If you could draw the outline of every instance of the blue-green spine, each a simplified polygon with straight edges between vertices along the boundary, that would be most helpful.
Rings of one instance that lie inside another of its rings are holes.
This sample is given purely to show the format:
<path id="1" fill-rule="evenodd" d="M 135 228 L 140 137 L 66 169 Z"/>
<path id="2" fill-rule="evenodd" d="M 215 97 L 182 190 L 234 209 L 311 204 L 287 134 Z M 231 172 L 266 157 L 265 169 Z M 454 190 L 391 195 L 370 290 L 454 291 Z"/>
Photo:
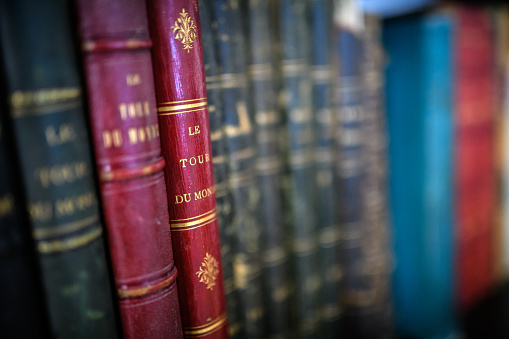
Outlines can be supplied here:
<path id="1" fill-rule="evenodd" d="M 219 77 L 220 75 L 213 32 L 212 9 L 206 0 L 199 0 L 200 23 L 202 28 L 202 40 L 204 56 L 208 107 L 213 159 L 214 175 L 216 190 L 216 200 L 220 235 L 224 285 L 225 289 L 230 334 L 235 338 L 241 325 L 239 315 L 240 307 L 238 293 L 234 285 L 233 260 L 233 249 L 235 238 L 235 231 L 232 220 L 232 198 L 228 183 L 228 159 L 223 121 L 222 94 Z"/>
<path id="2" fill-rule="evenodd" d="M 281 121 L 281 114 L 278 109 L 277 100 L 278 91 L 276 86 L 275 43 L 274 33 L 277 28 L 271 20 L 273 9 L 268 1 L 249 0 L 245 9 L 248 26 L 250 46 L 249 51 L 250 60 L 249 71 L 251 83 L 254 113 L 256 145 L 257 149 L 256 168 L 257 184 L 260 194 L 257 215 L 261 233 L 261 245 L 263 272 L 264 294 L 264 301 L 266 310 L 265 323 L 268 337 L 283 338 L 288 337 L 290 330 L 289 275 L 289 255 L 285 240 L 282 178 L 283 178 L 283 156 L 280 144 L 282 126 Z"/>
<path id="3" fill-rule="evenodd" d="M 116 338 L 116 330 L 112 299 L 96 193 L 94 183 L 89 141 L 85 124 L 80 81 L 73 45 L 69 3 L 64 0 L 36 1 L 1 1 L 1 44 L 8 93 L 10 97 L 10 111 L 21 167 L 33 235 L 35 241 L 49 313 L 51 335 L 60 338 Z"/>
<path id="4" fill-rule="evenodd" d="M 292 303 L 293 317 L 291 322 L 296 336 L 302 338 L 312 338 L 318 336 L 319 324 L 319 290 L 321 283 L 318 261 L 318 236 L 314 203 L 315 193 L 314 168 L 314 154 L 315 146 L 314 142 L 313 117 L 311 110 L 311 84 L 308 72 L 311 60 L 309 40 L 310 24 L 308 16 L 309 10 L 309 1 L 300 1 L 282 0 L 279 5 L 279 14 L 282 66 L 286 123 L 287 127 L 288 163 L 287 169 L 288 183 L 286 193 L 289 206 L 288 235 L 291 239 L 292 257 L 291 270 L 293 287 Z"/>
<path id="5" fill-rule="evenodd" d="M 263 319 L 265 312 L 262 295 L 260 252 L 260 229 L 255 216 L 258 200 L 258 192 L 256 187 L 255 168 L 255 158 L 256 154 L 253 123 L 252 105 L 247 78 L 246 38 L 242 15 L 238 0 L 213 0 L 212 6 L 217 29 L 215 38 L 218 54 L 218 58 L 221 69 L 219 78 L 221 83 L 224 126 L 226 140 L 229 169 L 229 186 L 232 197 L 232 222 L 235 234 L 233 267 L 235 284 L 239 298 L 242 324 L 240 330 L 233 328 L 233 336 L 237 335 L 247 338 L 258 338 L 264 336 Z"/>

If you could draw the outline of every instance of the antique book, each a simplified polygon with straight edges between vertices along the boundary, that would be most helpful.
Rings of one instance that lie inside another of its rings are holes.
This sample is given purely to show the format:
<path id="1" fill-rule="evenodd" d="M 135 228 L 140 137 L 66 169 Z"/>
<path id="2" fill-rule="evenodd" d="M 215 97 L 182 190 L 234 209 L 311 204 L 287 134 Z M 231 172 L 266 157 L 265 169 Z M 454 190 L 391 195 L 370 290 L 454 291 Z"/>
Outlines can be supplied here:
<path id="1" fill-rule="evenodd" d="M 37 266 L 34 248 L 29 229 L 28 218 L 23 207 L 24 203 L 17 159 L 14 153 L 13 137 L 11 133 L 12 129 L 6 122 L 8 108 L 3 86 L 0 85 L 0 226 L 0 283 L 0 326 L 2 330 L 2 336 L 6 338 L 26 337 L 33 338 L 47 338 L 49 334 L 44 302 L 42 298 L 43 290 L 41 284 L 40 272 Z"/>
<path id="2" fill-rule="evenodd" d="M 364 310 L 359 320 L 359 326 L 363 328 L 363 336 L 369 338 L 377 337 L 384 338 L 394 338 L 393 331 L 392 284 L 393 262 L 392 258 L 390 216 L 388 212 L 387 163 L 387 141 L 385 117 L 384 86 L 384 76 L 385 60 L 381 45 L 381 20 L 377 17 L 366 14 L 364 34 L 362 38 L 363 48 L 363 66 L 362 84 L 364 92 L 363 105 L 363 125 L 365 168 L 365 177 L 363 186 L 364 204 L 363 218 L 365 225 L 364 240 L 362 246 L 363 259 L 365 268 L 363 283 L 376 297 L 370 298 L 362 306 Z"/>
<path id="3" fill-rule="evenodd" d="M 393 226 L 393 244 L 395 267 L 393 278 L 393 294 L 396 335 L 401 336 L 446 338 L 455 333 L 453 282 L 454 278 L 454 227 L 453 153 L 454 117 L 453 94 L 454 89 L 453 66 L 453 42 L 454 22 L 447 12 L 437 11 L 429 13 L 397 18 L 385 21 L 383 29 L 383 40 L 388 62 L 386 73 L 386 99 L 387 119 L 390 142 L 389 147 L 390 173 L 390 201 Z"/>
<path id="4" fill-rule="evenodd" d="M 330 47 L 331 43 L 332 16 L 333 2 L 329 0 L 315 0 L 311 2 L 312 54 L 311 72 L 312 86 L 312 112 L 315 134 L 315 150 L 314 154 L 315 170 L 313 179 L 316 187 L 316 198 L 315 205 L 317 217 L 317 228 L 319 243 L 320 273 L 322 284 L 320 289 L 319 310 L 321 318 L 320 335 L 329 338 L 339 337 L 340 325 L 340 306 L 339 287 L 341 276 L 339 245 L 339 228 L 338 219 L 336 214 L 337 208 L 335 193 L 335 182 L 334 169 L 336 152 L 334 150 L 334 139 L 335 133 L 333 121 L 333 110 L 335 106 L 333 102 L 332 83 L 332 52 Z"/>
<path id="5" fill-rule="evenodd" d="M 287 167 L 287 185 L 285 195 L 289 205 L 288 216 L 288 237 L 290 238 L 292 255 L 291 266 L 293 287 L 292 306 L 293 313 L 291 323 L 295 325 L 293 329 L 298 337 L 304 338 L 317 336 L 319 328 L 319 290 L 321 283 L 319 272 L 318 249 L 318 235 L 314 205 L 315 199 L 314 158 L 315 149 L 312 111 L 311 84 L 308 72 L 311 60 L 310 49 L 310 26 L 307 17 L 309 2 L 284 0 L 279 3 L 279 31 L 281 47 L 281 57 L 284 94 L 284 108 L 287 138 L 286 139 L 288 156 Z"/>
<path id="6" fill-rule="evenodd" d="M 202 38 L 205 68 L 209 117 L 212 149 L 216 197 L 220 235 L 224 285 L 225 291 L 229 324 L 229 333 L 231 338 L 237 338 L 242 332 L 242 324 L 240 320 L 240 305 L 238 291 L 235 287 L 233 266 L 234 252 L 235 230 L 233 220 L 232 197 L 228 183 L 229 171 L 225 129 L 223 122 L 224 116 L 222 102 L 222 93 L 220 83 L 220 67 L 217 54 L 214 29 L 217 25 L 212 12 L 211 2 L 204 0 L 199 0 L 200 21 L 203 28 L 202 33 Z"/>
<path id="7" fill-rule="evenodd" d="M 263 320 L 265 310 L 263 306 L 261 278 L 260 247 L 259 241 L 260 229 L 256 217 L 257 199 L 258 195 L 255 178 L 255 155 L 252 104 L 247 79 L 247 47 L 245 29 L 246 20 L 242 17 L 238 0 L 213 0 L 212 5 L 214 17 L 217 27 L 214 31 L 219 64 L 221 68 L 219 78 L 222 96 L 223 121 L 226 141 L 226 149 L 228 156 L 228 183 L 232 198 L 232 227 L 234 228 L 233 261 L 235 285 L 240 305 L 239 309 L 242 328 L 240 336 L 247 338 L 264 337 Z"/>
<path id="8" fill-rule="evenodd" d="M 177 279 L 183 331 L 185 337 L 197 337 L 222 338 L 227 337 L 227 318 L 215 193 L 203 55 L 201 40 L 200 20 L 197 1 L 148 0 L 147 7 L 150 34 L 153 44 L 153 64 L 162 153 L 166 162 L 165 173 L 170 223 L 175 263 L 179 273 Z"/>
<path id="9" fill-rule="evenodd" d="M 495 73 L 498 75 L 499 87 L 499 100 L 498 102 L 500 111 L 496 125 L 498 128 L 498 148 L 499 166 L 500 172 L 499 176 L 500 184 L 500 223 L 501 231 L 498 235 L 500 261 L 499 265 L 501 279 L 504 280 L 509 277 L 509 6 L 504 6 L 497 14 L 497 28 L 498 69 Z"/>
<path id="10" fill-rule="evenodd" d="M 1 28 L 1 46 L 7 89 L 10 99 L 10 112 L 24 185 L 28 211 L 40 267 L 50 321 L 50 329 L 52 337 L 69 338 L 112 338 L 116 336 L 116 329 L 112 298 L 97 198 L 94 185 L 89 140 L 85 123 L 78 67 L 73 47 L 69 2 L 58 0 L 44 1 L 21 0 L 1 2 L 0 14 Z"/>
<path id="11" fill-rule="evenodd" d="M 91 124 L 104 213 L 124 337 L 130 338 L 167 337 L 182 337 L 182 329 L 176 280 L 177 271 L 174 265 L 163 169 L 165 163 L 161 156 L 159 132 L 151 57 L 145 1 L 141 0 L 120 1 L 116 0 L 77 1 L 77 10 L 86 81 L 87 85 Z"/>
<path id="12" fill-rule="evenodd" d="M 494 45 L 491 19 L 486 11 L 479 8 L 458 6 L 453 9 L 452 18 L 455 22 L 455 33 L 452 43 L 454 47 L 454 56 L 455 140 L 455 213 L 457 246 L 455 255 L 456 261 L 456 281 L 458 304 L 463 311 L 478 301 L 489 292 L 494 283 L 494 259 L 493 242 L 495 203 L 495 186 L 496 182 L 494 156 L 494 64 L 493 59 Z"/>
<path id="13" fill-rule="evenodd" d="M 251 87 L 250 93 L 253 105 L 254 131 L 256 150 L 255 172 L 259 195 L 257 217 L 261 235 L 260 244 L 263 291 L 263 299 L 266 313 L 264 319 L 266 333 L 267 337 L 288 337 L 290 333 L 289 272 L 289 253 L 285 236 L 285 226 L 282 182 L 284 169 L 283 165 L 284 155 L 279 142 L 283 128 L 281 116 L 278 105 L 278 90 L 276 82 L 276 53 L 275 48 L 276 38 L 272 32 L 277 32 L 277 26 L 271 18 L 277 14 L 269 1 L 261 1 L 252 0 L 243 2 L 243 16 L 247 25 L 249 76 Z"/>

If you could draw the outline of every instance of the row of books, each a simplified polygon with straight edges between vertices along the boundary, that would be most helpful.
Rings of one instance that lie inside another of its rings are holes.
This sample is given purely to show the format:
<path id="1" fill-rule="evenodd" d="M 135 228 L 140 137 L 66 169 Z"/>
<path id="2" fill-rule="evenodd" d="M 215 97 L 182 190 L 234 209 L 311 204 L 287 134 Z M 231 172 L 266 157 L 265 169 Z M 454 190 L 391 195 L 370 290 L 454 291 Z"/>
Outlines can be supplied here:
<path id="1" fill-rule="evenodd" d="M 496 214 L 504 210 L 496 183 L 507 180 L 496 167 L 496 139 L 495 120 L 506 123 L 501 113 L 503 80 L 495 75 L 507 72 L 508 11 L 452 5 L 417 14 L 385 20 L 362 13 L 356 1 L 306 0 L 239 1 L 235 0 L 77 0 L 75 4 L 62 0 L 0 1 L 1 94 L 0 139 L 0 322 L 2 337 L 157 338 L 199 337 L 216 338 L 334 338 L 447 337 L 458 333 L 457 316 L 477 302 L 503 278 L 502 251 L 509 251 L 499 239 L 508 234 Z"/>

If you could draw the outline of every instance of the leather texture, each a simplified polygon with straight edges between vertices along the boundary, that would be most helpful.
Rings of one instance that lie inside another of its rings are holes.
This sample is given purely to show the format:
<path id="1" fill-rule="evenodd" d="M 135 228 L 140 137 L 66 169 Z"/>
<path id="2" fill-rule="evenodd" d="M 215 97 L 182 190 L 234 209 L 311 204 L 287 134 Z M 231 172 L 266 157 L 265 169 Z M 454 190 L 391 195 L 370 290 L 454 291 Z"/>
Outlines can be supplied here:
<path id="1" fill-rule="evenodd" d="M 112 297 L 93 176 L 93 172 L 76 58 L 74 54 L 69 2 L 64 0 L 36 1 L 2 1 L 0 11 L 2 27 L 1 40 L 10 99 L 10 111 L 20 162 L 33 235 L 35 239 L 49 314 L 51 335 L 56 338 L 116 338 L 116 329 Z"/>
<path id="2" fill-rule="evenodd" d="M 179 272 L 177 280 L 179 288 L 179 297 L 184 336 L 189 337 L 224 338 L 228 337 L 226 307 L 224 289 L 214 183 L 211 146 L 203 54 L 202 48 L 200 20 L 197 1 L 187 1 L 149 0 L 147 6 L 150 33 L 153 43 L 153 64 L 161 140 L 162 154 L 166 162 L 165 172 L 170 222 L 174 252 L 175 264 Z"/>
<path id="3" fill-rule="evenodd" d="M 183 336 L 176 279 L 177 271 L 174 264 L 165 185 L 163 173 L 164 162 L 161 153 L 149 35 L 145 0 L 139 0 L 85 0 L 77 2 L 77 9 L 90 112 L 90 116 L 105 219 L 123 331 L 125 338 L 177 338 Z"/>

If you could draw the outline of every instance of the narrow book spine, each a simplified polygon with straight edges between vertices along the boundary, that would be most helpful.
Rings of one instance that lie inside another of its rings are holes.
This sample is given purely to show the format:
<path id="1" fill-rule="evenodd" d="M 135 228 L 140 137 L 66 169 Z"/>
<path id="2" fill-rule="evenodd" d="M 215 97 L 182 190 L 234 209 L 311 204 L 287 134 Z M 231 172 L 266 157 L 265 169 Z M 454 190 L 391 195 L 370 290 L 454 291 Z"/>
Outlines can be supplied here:
<path id="1" fill-rule="evenodd" d="M 20 179 L 16 175 L 16 160 L 13 152 L 14 148 L 8 126 L 4 124 L 7 111 L 3 96 L 0 100 L 0 226 L 0 272 L 4 272 L 0 276 L 0 325 L 2 329 L 2 335 L 8 338 L 22 337 L 39 338 L 44 338 L 48 336 L 47 321 L 43 303 L 39 272 L 36 262 L 35 253 L 29 231 L 27 218 L 24 212 L 23 201 L 21 195 Z"/>
<path id="2" fill-rule="evenodd" d="M 93 175 L 87 130 L 85 125 L 80 83 L 73 47 L 68 2 L 57 0 L 44 2 L 26 0 L 13 2 L 2 2 L 0 12 L 2 24 L 2 49 L 10 99 L 11 115 L 20 159 L 33 235 L 38 253 L 48 305 L 52 335 L 56 337 L 89 338 L 111 338 L 116 336 L 116 330 L 114 314 L 96 193 L 94 187 Z"/>
<path id="3" fill-rule="evenodd" d="M 336 197 L 339 208 L 339 219 L 341 236 L 340 243 L 340 251 L 343 268 L 343 275 L 341 287 L 341 297 L 344 314 L 343 324 L 345 333 L 349 336 L 357 338 L 367 338 L 368 327 L 360 325 L 367 321 L 366 307 L 371 303 L 374 293 L 371 285 L 373 278 L 368 273 L 370 263 L 366 261 L 365 242 L 369 239 L 366 231 L 364 182 L 366 177 L 366 148 L 364 142 L 364 123 L 365 111 L 364 107 L 363 50 L 362 40 L 364 29 L 363 17 L 358 8 L 345 6 L 348 2 L 340 1 L 335 14 L 335 42 L 339 64 L 336 75 L 337 90 L 336 95 L 338 105 L 336 113 L 336 124 L 335 148 L 339 158 L 336 163 L 337 193 Z"/>
<path id="4" fill-rule="evenodd" d="M 393 246 L 396 263 L 392 282 L 393 286 L 394 314 L 396 335 L 404 337 L 454 337 L 453 250 L 454 245 L 453 228 L 453 173 L 452 169 L 453 155 L 453 71 L 452 67 L 454 20 L 448 12 L 437 11 L 416 16 L 391 19 L 384 23 L 384 45 L 389 58 L 386 73 L 386 104 L 388 128 L 390 139 L 389 147 L 392 232 Z M 413 71 L 415 76 L 407 77 Z"/>
<path id="5" fill-rule="evenodd" d="M 163 171 L 164 161 L 161 156 L 158 120 L 156 112 L 155 94 L 145 2 L 141 0 L 119 1 L 104 0 L 90 1 L 77 1 L 81 41 L 88 92 L 92 129 L 104 211 L 113 266 L 114 275 L 124 334 L 128 338 L 165 337 L 183 337 L 176 281 L 177 271 L 174 265 Z"/>
<path id="6" fill-rule="evenodd" d="M 243 322 L 243 335 L 247 338 L 255 338 L 264 336 L 262 320 L 265 312 L 262 296 L 259 236 L 260 232 L 255 215 L 257 202 L 257 193 L 254 170 L 256 150 L 254 146 L 254 134 L 252 112 L 252 106 L 247 79 L 247 71 L 246 38 L 239 5 L 236 0 L 214 0 L 212 4 L 217 25 L 216 40 L 221 70 L 220 78 L 222 91 L 225 130 L 229 167 L 229 185 L 233 199 L 232 212 L 232 220 L 235 231 L 234 256 L 234 268 L 235 286 L 238 291 L 240 306 L 241 318 Z"/>
<path id="7" fill-rule="evenodd" d="M 283 154 L 279 143 L 282 130 L 281 114 L 278 109 L 277 100 L 275 57 L 275 39 L 271 33 L 278 30 L 270 19 L 273 14 L 269 1 L 261 1 L 251 0 L 246 3 L 246 17 L 249 28 L 249 53 L 250 57 L 249 76 L 251 81 L 254 117 L 255 140 L 257 152 L 256 159 L 256 179 L 260 195 L 257 214 L 261 235 L 261 251 L 264 292 L 263 298 L 266 310 L 265 321 L 265 326 L 268 336 L 284 338 L 290 336 L 289 261 L 289 255 L 285 240 L 283 196 L 282 180 L 283 176 Z"/>
<path id="8" fill-rule="evenodd" d="M 365 207 L 364 214 L 365 230 L 363 248 L 365 267 L 365 275 L 369 278 L 364 280 L 367 286 L 376 296 L 364 305 L 366 315 L 363 322 L 358 325 L 364 328 L 364 338 L 393 338 L 392 323 L 391 284 L 392 266 L 392 252 L 390 247 L 389 218 L 387 199 L 386 176 L 387 171 L 386 164 L 386 144 L 383 93 L 383 58 L 380 43 L 380 20 L 373 16 L 366 16 L 363 43 L 364 48 L 363 59 L 364 117 L 363 135 L 365 142 L 366 177 L 364 183 Z"/>
<path id="9" fill-rule="evenodd" d="M 492 249 L 493 219 L 495 203 L 495 183 L 493 141 L 493 46 L 491 24 L 486 12 L 475 8 L 457 7 L 457 25 L 455 45 L 456 103 L 457 110 L 456 125 L 456 166 L 457 170 L 456 183 L 456 216 L 458 231 L 457 265 L 458 269 L 458 302 L 461 307 L 466 308 L 472 305 L 488 292 L 493 283 L 493 256 Z"/>
<path id="10" fill-rule="evenodd" d="M 227 319 L 215 194 L 204 66 L 201 38 L 201 32 L 197 1 L 188 1 L 148 0 L 149 27 L 153 43 L 153 62 L 161 139 L 162 154 L 166 162 L 165 175 L 168 199 L 170 226 L 175 257 L 175 264 L 179 272 L 177 280 L 179 288 L 179 298 L 184 336 L 191 338 L 196 337 L 221 338 L 227 337 Z"/>
<path id="11" fill-rule="evenodd" d="M 322 320 L 320 334 L 325 337 L 339 337 L 340 323 L 340 306 L 339 287 L 341 275 L 339 252 L 339 226 L 336 212 L 337 208 L 336 203 L 334 179 L 334 163 L 335 165 L 333 112 L 332 91 L 332 72 L 330 43 L 332 23 L 332 1 L 326 0 L 313 0 L 312 5 L 312 69 L 311 67 L 313 102 L 313 114 L 315 133 L 315 174 L 314 179 L 316 187 L 316 205 L 319 246 L 320 270 L 322 285 L 320 292 L 320 304 L 319 309 Z"/>
<path id="12" fill-rule="evenodd" d="M 279 11 L 283 82 L 285 94 L 285 111 L 287 127 L 288 161 L 288 188 L 286 193 L 289 204 L 289 233 L 292 251 L 293 297 L 293 318 L 291 322 L 295 325 L 295 334 L 303 338 L 318 336 L 319 313 L 318 309 L 320 281 L 318 261 L 318 234 L 317 230 L 314 203 L 315 196 L 313 175 L 314 169 L 314 139 L 311 90 L 311 84 L 308 74 L 310 63 L 309 44 L 309 34 L 310 28 L 307 16 L 308 6 L 308 1 L 297 1 L 283 0 L 280 4 Z"/>
<path id="13" fill-rule="evenodd" d="M 225 291 L 229 324 L 229 334 L 231 338 L 235 338 L 241 334 L 242 324 L 240 318 L 240 303 L 237 290 L 235 286 L 233 266 L 234 254 L 235 229 L 233 221 L 232 196 L 228 183 L 229 170 L 228 165 L 228 159 L 224 120 L 220 74 L 220 68 L 214 38 L 214 31 L 213 27 L 217 27 L 217 22 L 214 18 L 211 3 L 205 0 L 199 0 L 200 21 L 203 28 L 202 34 L 208 105 L 214 172 L 216 191 L 216 198 L 221 245 L 221 250 Z"/>

